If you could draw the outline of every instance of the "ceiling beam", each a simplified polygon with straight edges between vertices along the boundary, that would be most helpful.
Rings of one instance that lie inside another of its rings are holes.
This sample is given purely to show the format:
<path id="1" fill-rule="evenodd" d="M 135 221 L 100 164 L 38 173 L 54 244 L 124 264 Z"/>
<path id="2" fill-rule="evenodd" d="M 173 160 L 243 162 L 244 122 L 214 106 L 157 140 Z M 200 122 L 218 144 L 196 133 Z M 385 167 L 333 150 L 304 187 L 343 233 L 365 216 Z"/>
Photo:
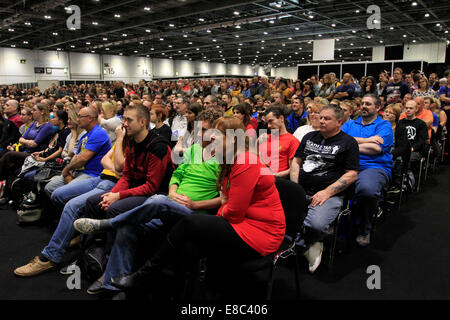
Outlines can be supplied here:
<path id="1" fill-rule="evenodd" d="M 44 49 L 64 44 L 69 42 L 88 39 L 97 36 L 121 31 L 147 25 L 151 22 L 153 24 L 188 16 L 197 15 L 209 12 L 235 7 L 241 5 L 263 1 L 261 0 L 254 1 L 248 0 L 233 0 L 221 1 L 216 0 L 205 3 L 197 3 L 190 5 L 181 6 L 160 12 L 146 15 L 145 17 L 123 25 L 117 28 L 115 28 L 102 32 L 80 37 L 74 37 L 67 40 L 57 42 L 52 44 L 41 46 L 35 49 Z"/>

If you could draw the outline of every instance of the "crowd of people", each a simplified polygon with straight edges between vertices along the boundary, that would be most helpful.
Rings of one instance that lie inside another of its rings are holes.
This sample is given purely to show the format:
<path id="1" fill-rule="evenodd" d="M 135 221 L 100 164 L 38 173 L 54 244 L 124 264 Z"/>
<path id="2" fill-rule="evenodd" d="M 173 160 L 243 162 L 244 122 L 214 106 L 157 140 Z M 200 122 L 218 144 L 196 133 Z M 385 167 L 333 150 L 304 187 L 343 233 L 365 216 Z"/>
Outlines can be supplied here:
<path id="1" fill-rule="evenodd" d="M 443 151 L 439 143 L 448 133 L 450 109 L 450 69 L 440 79 L 433 73 L 428 77 L 419 71 L 406 74 L 397 67 L 391 77 L 386 71 L 358 80 L 348 73 L 338 80 L 335 74 L 315 75 L 304 81 L 254 76 L 250 79 L 154 81 L 124 84 L 118 80 L 108 84 L 54 85 L 42 92 L 39 88 L 21 89 L 13 85 L 2 85 L 1 92 L 0 176 L 2 189 L 1 204 L 17 211 L 19 221 L 30 222 L 50 216 L 59 221 L 52 237 L 40 253 L 29 262 L 12 270 L 17 277 L 30 277 L 61 267 L 60 273 L 69 274 L 71 269 L 62 265 L 67 249 L 79 245 L 84 251 L 90 238 L 101 236 L 106 266 L 88 289 L 89 294 L 108 292 L 118 294 L 137 287 L 148 286 L 164 269 L 175 261 L 186 269 L 192 268 L 199 258 L 219 256 L 223 259 L 244 261 L 268 255 L 278 250 L 285 234 L 286 223 L 282 205 L 275 184 L 276 179 L 289 179 L 304 188 L 305 219 L 296 240 L 297 248 L 307 259 L 311 273 L 321 264 L 323 240 L 344 204 L 345 195 L 353 186 L 354 214 L 359 217 L 357 244 L 363 247 L 370 245 L 373 219 L 386 188 L 393 194 L 398 193 L 401 184 L 395 183 L 395 176 L 404 170 L 411 170 L 418 181 L 418 163 L 431 149 L 439 160 Z M 150 255 L 144 255 L 136 249 L 156 236 L 161 238 Z M 239 137 L 227 135 L 229 130 L 246 132 L 244 143 L 238 143 Z"/>

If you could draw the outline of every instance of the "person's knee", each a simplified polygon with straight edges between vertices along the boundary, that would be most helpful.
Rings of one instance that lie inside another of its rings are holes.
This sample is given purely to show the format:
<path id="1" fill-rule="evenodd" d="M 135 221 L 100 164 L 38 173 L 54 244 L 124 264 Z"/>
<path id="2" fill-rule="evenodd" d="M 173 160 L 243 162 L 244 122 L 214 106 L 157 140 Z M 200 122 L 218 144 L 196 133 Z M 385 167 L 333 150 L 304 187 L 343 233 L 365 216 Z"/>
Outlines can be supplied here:
<path id="1" fill-rule="evenodd" d="M 53 190 L 53 187 L 48 185 L 51 183 L 48 183 L 45 187 L 44 189 L 45 193 L 49 196 L 53 204 L 54 203 L 56 205 L 64 205 L 64 200 L 62 196 L 63 194 L 59 188 Z"/>
<path id="2" fill-rule="evenodd" d="M 305 226 L 306 226 L 316 231 L 320 232 L 324 232 L 327 230 L 329 223 L 324 219 L 319 216 L 321 215 L 312 215 L 306 220 L 305 221 Z"/>
<path id="3" fill-rule="evenodd" d="M 376 199 L 377 195 L 377 192 L 375 187 L 374 186 L 373 181 L 370 181 L 370 179 L 360 179 L 356 185 L 356 188 L 355 192 L 357 197 L 360 198 L 372 198 Z"/>
<path id="4" fill-rule="evenodd" d="M 127 244 L 131 241 L 136 238 L 137 234 L 137 227 L 132 225 L 125 225 L 123 226 L 122 226 L 116 230 L 115 245 L 122 247 Z"/>

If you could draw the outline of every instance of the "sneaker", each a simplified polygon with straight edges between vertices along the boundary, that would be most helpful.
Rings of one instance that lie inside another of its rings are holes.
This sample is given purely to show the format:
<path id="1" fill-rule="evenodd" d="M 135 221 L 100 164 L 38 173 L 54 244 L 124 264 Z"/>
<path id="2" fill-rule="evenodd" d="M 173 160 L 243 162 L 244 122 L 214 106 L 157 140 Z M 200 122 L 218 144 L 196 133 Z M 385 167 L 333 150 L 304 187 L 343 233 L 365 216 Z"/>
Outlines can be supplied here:
<path id="1" fill-rule="evenodd" d="M 360 246 L 365 247 L 369 245 L 370 243 L 370 233 L 366 235 L 358 235 L 356 239 L 356 241 Z"/>
<path id="2" fill-rule="evenodd" d="M 34 276 L 53 269 L 56 267 L 56 264 L 50 261 L 44 262 L 41 261 L 38 256 L 35 256 L 29 263 L 21 267 L 15 269 L 14 272 L 15 275 L 21 277 L 25 277 Z"/>
<path id="3" fill-rule="evenodd" d="M 323 243 L 321 242 L 315 242 L 304 254 L 304 255 L 308 261 L 309 265 L 309 271 L 312 273 L 317 269 L 321 262 L 321 260 L 323 249 Z"/>
<path id="4" fill-rule="evenodd" d="M 106 219 L 102 220 L 86 218 L 82 218 L 75 220 L 73 224 L 74 229 L 83 234 L 92 234 L 104 231 L 112 228 L 110 224 L 107 222 L 110 220 Z"/>
<path id="5" fill-rule="evenodd" d="M 74 274 L 75 270 L 69 271 L 69 267 L 70 267 L 77 264 L 75 263 L 78 261 L 75 261 L 70 264 L 66 266 L 59 270 L 60 274 L 65 275 L 69 275 Z"/>

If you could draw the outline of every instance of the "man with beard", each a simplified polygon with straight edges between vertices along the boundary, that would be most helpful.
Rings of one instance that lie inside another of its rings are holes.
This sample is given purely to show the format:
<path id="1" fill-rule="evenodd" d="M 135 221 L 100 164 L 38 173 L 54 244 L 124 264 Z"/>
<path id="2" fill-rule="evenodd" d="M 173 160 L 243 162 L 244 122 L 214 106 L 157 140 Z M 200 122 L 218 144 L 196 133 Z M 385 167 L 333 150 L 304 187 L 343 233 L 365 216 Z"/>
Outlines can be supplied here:
<path id="1" fill-rule="evenodd" d="M 359 234 L 356 240 L 360 246 L 366 246 L 370 244 L 371 221 L 376 213 L 378 202 L 380 200 L 383 187 L 388 184 L 391 177 L 391 170 L 393 162 L 390 151 L 393 144 L 393 133 L 391 124 L 377 115 L 382 105 L 379 97 L 373 94 L 367 94 L 363 97 L 360 111 L 361 117 L 354 121 L 345 123 L 341 130 L 354 137 L 358 143 L 360 155 L 360 168 L 356 182 L 355 189 L 358 213 L 361 215 L 361 221 L 359 225 Z"/>

